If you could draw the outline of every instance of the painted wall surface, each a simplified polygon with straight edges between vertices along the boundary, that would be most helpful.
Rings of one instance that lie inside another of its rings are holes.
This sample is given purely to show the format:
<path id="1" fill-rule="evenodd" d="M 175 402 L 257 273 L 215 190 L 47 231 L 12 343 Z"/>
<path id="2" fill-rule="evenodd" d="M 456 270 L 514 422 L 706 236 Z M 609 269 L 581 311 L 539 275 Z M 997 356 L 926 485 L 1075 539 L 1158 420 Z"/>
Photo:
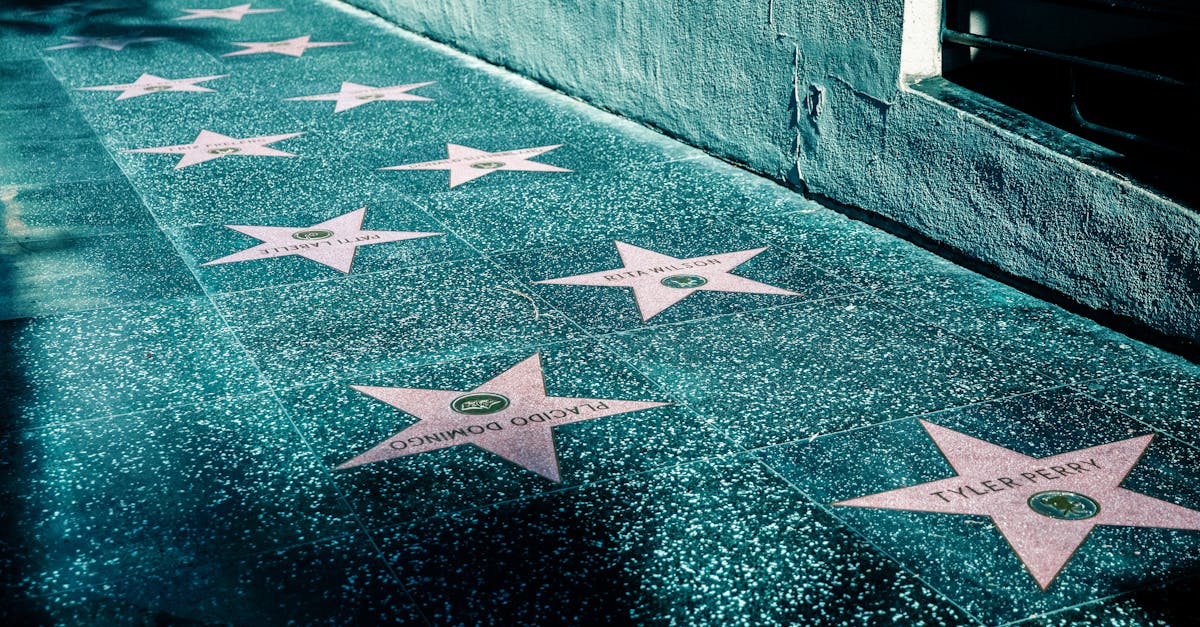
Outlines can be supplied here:
<path id="1" fill-rule="evenodd" d="M 349 0 L 407 28 L 654 127 L 764 175 L 890 218 L 954 249 L 1062 293 L 1084 305 L 1140 320 L 1170 336 L 1200 340 L 1200 214 L 915 90 L 899 86 L 905 0 L 723 0 L 452 0 Z"/>

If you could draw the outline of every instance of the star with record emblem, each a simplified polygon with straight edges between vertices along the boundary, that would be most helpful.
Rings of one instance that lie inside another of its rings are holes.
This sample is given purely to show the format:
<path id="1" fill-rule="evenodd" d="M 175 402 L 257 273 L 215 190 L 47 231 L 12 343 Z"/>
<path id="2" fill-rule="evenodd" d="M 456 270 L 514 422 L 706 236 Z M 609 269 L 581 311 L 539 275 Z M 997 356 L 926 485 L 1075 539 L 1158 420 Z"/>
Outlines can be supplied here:
<path id="1" fill-rule="evenodd" d="M 203 264 L 204 266 L 296 255 L 349 274 L 358 247 L 435 236 L 444 233 L 393 231 L 363 230 L 362 225 L 367 208 L 361 208 L 323 222 L 305 227 L 286 227 L 226 225 L 226 227 L 258 239 L 261 244 Z"/>
<path id="2" fill-rule="evenodd" d="M 382 170 L 449 170 L 450 174 L 449 188 L 452 188 L 500 170 L 550 172 L 570 172 L 571 170 L 528 160 L 562 146 L 555 145 L 496 152 L 489 152 L 455 144 L 447 144 L 448 159 L 380 168 Z"/>
<path id="3" fill-rule="evenodd" d="M 155 42 L 168 40 L 164 37 L 98 37 L 64 36 L 70 43 L 60 45 L 47 48 L 47 50 L 56 50 L 89 47 L 98 47 L 115 51 L 120 51 L 132 44 Z"/>
<path id="4" fill-rule="evenodd" d="M 176 17 L 172 21 L 183 21 L 209 18 L 236 21 L 240 21 L 247 15 L 280 12 L 284 9 L 253 9 L 251 4 L 244 4 L 220 9 L 179 9 L 189 15 Z"/>
<path id="5" fill-rule="evenodd" d="M 1046 590 L 1097 525 L 1200 530 L 1200 512 L 1120 487 L 1155 436 L 1151 434 L 1042 458 L 1031 457 L 929 422 L 920 422 L 957 474 L 952 477 L 835 503 L 839 506 L 891 509 L 952 514 L 988 516 L 1042 589 Z"/>
<path id="6" fill-rule="evenodd" d="M 255 156 L 296 157 L 295 154 L 269 148 L 269 144 L 300 136 L 303 132 L 278 135 L 243 138 L 236 138 L 205 130 L 201 130 L 195 140 L 189 144 L 122 150 L 123 153 L 179 154 L 183 156 L 174 168 L 176 170 L 215 159 L 234 155 Z"/>
<path id="7" fill-rule="evenodd" d="M 342 82 L 339 92 L 333 93 L 289 98 L 285 99 L 291 101 L 335 101 L 335 113 L 355 108 L 376 101 L 433 101 L 429 98 L 407 93 L 411 90 L 430 85 L 435 82 L 426 82 L 385 87 L 374 87 L 348 82 Z"/>
<path id="8" fill-rule="evenodd" d="M 664 406 L 670 403 L 551 396 L 546 392 L 540 353 L 536 353 L 478 387 L 466 391 L 384 387 L 356 386 L 352 388 L 416 417 L 419 421 L 337 467 L 341 469 L 467 444 L 474 445 L 555 482 L 561 482 L 560 473 L 552 429 L 556 426 Z"/>
<path id="9" fill-rule="evenodd" d="M 643 321 L 648 320 L 697 291 L 728 292 L 798 296 L 798 293 L 731 274 L 734 269 L 767 249 L 763 248 L 680 259 L 619 241 L 614 241 L 624 266 L 620 268 L 560 278 L 537 281 L 534 283 L 545 284 L 620 287 L 632 289 Z"/>
<path id="10" fill-rule="evenodd" d="M 311 42 L 311 35 L 298 37 L 274 42 L 234 42 L 233 45 L 240 46 L 245 49 L 220 55 L 224 57 L 272 53 L 295 57 L 301 57 L 307 49 L 334 46 L 349 45 L 350 42 Z"/>
<path id="11" fill-rule="evenodd" d="M 76 88 L 80 90 L 105 91 L 119 91 L 123 92 L 115 99 L 120 100 L 169 91 L 194 92 L 214 92 L 215 90 L 199 86 L 198 83 L 224 78 L 229 75 L 222 75 L 176 79 L 168 79 L 149 74 L 143 74 L 132 83 Z"/>

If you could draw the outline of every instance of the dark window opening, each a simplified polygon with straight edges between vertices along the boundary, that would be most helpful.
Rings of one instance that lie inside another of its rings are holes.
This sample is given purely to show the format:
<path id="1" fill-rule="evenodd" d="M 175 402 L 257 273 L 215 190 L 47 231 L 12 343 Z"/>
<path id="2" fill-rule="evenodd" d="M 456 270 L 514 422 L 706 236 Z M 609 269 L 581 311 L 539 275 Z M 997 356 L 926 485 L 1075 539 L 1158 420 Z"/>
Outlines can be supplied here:
<path id="1" fill-rule="evenodd" d="M 1195 207 L 1200 198 L 1195 167 L 1200 131 L 1200 0 L 946 0 L 943 39 L 943 75 L 949 80 L 1116 152 L 1111 164 Z"/>

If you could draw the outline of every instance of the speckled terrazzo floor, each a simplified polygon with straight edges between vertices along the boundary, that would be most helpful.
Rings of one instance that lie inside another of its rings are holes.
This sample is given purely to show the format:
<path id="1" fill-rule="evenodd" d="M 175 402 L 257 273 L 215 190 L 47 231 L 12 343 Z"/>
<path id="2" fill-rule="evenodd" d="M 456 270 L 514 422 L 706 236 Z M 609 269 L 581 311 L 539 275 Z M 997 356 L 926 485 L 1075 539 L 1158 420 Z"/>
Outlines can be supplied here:
<path id="1" fill-rule="evenodd" d="M 985 278 L 665 138 L 326 1 L 277 0 L 212 14 L 233 1 L 67 3 L 48 13 L 0 8 L 0 385 L 3 624 L 257 624 L 1037 625 L 1195 625 L 1194 594 L 1200 563 L 1200 367 Z"/>

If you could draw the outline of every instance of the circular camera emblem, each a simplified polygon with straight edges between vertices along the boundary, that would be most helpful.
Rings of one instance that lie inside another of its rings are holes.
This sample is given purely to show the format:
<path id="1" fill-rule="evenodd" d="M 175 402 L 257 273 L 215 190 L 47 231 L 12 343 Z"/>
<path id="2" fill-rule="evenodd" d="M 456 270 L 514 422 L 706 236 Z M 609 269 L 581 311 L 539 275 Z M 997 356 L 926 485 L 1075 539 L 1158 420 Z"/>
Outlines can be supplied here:
<path id="1" fill-rule="evenodd" d="M 692 289 L 697 288 L 706 284 L 707 280 L 703 277 L 695 275 L 688 275 L 677 275 L 669 276 L 661 280 L 660 283 L 667 287 L 679 289 Z"/>
<path id="2" fill-rule="evenodd" d="M 451 404 L 451 409 L 458 413 L 470 415 L 483 415 L 492 414 L 503 410 L 510 405 L 510 400 L 501 395 L 492 393 L 471 393 L 454 399 Z"/>
<path id="3" fill-rule="evenodd" d="M 222 147 L 210 149 L 208 152 L 209 154 L 222 155 L 238 153 L 242 150 L 237 147 L 230 146 L 226 147 Z"/>
<path id="4" fill-rule="evenodd" d="M 1036 493 L 1028 499 L 1028 505 L 1036 512 L 1047 517 L 1062 520 L 1081 520 L 1091 518 L 1097 515 L 1100 510 L 1100 505 L 1092 499 L 1079 493 L 1055 490 Z"/>
<path id="5" fill-rule="evenodd" d="M 146 92 L 156 92 L 167 91 L 173 88 L 169 85 L 152 85 L 144 88 Z"/>
<path id="6" fill-rule="evenodd" d="M 502 167 L 505 165 L 503 162 L 479 162 L 470 165 L 470 167 L 478 169 L 494 169 Z"/>
<path id="7" fill-rule="evenodd" d="M 359 100 L 367 101 L 380 99 L 384 97 L 382 94 L 374 93 L 369 93 L 367 94 L 361 94 L 356 97 Z"/>
<path id="8" fill-rule="evenodd" d="M 292 234 L 292 238 L 300 240 L 323 240 L 333 236 L 335 232 L 323 229 L 311 229 L 309 230 L 303 230 Z"/>

